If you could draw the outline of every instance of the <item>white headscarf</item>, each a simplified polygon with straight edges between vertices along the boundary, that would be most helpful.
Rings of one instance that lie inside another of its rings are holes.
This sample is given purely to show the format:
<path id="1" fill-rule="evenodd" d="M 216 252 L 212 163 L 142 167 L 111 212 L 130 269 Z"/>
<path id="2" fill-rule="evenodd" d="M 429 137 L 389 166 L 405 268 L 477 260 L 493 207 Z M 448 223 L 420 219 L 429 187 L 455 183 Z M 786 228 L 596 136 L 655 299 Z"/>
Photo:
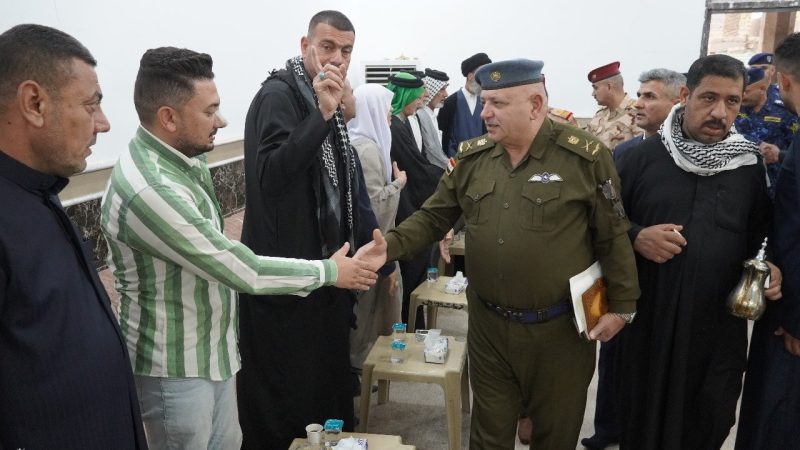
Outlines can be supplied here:
<path id="1" fill-rule="evenodd" d="M 387 183 L 391 181 L 392 170 L 390 153 L 391 147 L 391 134 L 388 118 L 390 112 L 392 99 L 394 95 L 391 91 L 378 84 L 364 84 L 353 90 L 356 101 L 356 116 L 347 123 L 348 129 L 351 140 L 361 137 L 369 139 L 375 142 L 381 150 L 384 161 L 385 177 Z"/>

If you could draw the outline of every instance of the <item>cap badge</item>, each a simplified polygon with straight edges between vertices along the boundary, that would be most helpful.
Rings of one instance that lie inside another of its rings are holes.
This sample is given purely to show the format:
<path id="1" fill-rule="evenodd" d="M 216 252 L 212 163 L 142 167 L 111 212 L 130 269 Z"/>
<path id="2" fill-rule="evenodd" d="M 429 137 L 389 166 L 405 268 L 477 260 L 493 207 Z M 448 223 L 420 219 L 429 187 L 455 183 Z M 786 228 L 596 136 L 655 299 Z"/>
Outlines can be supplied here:
<path id="1" fill-rule="evenodd" d="M 500 71 L 494 71 L 490 73 L 490 78 L 493 82 L 497 82 L 501 79 L 502 75 Z"/>

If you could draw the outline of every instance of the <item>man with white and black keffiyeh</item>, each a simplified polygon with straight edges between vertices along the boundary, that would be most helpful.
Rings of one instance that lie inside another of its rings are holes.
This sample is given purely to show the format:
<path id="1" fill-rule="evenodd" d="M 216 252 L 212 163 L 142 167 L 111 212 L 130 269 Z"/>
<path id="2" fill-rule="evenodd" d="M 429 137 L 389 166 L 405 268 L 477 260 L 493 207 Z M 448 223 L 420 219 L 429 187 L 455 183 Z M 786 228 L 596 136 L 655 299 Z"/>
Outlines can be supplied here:
<path id="1" fill-rule="evenodd" d="M 447 95 L 447 88 L 449 84 L 449 78 L 447 74 L 437 70 L 426 68 L 424 74 L 423 82 L 426 90 L 425 97 L 423 101 L 424 106 L 418 110 L 417 114 L 421 130 L 421 135 L 424 146 L 426 150 L 426 157 L 428 161 L 442 169 L 447 169 L 448 157 L 443 150 L 441 140 L 441 133 L 439 129 L 436 113 L 436 109 L 441 108 Z"/>
<path id="2" fill-rule="evenodd" d="M 757 146 L 738 134 L 732 125 L 739 111 L 746 79 L 744 64 L 726 55 L 712 55 L 695 60 L 687 75 L 687 85 L 681 91 L 682 104 L 675 106 L 658 132 L 621 155 L 616 165 L 621 179 L 623 202 L 631 223 L 629 234 L 635 250 L 641 293 L 634 322 L 620 335 L 619 382 L 621 438 L 621 449 L 717 449 L 721 447 L 735 421 L 735 411 L 747 358 L 747 321 L 727 313 L 726 298 L 740 279 L 743 261 L 754 256 L 764 238 L 770 234 L 771 210 L 767 190 L 766 171 Z M 781 272 L 772 264 L 771 282 L 764 294 L 772 300 L 780 297 Z"/>
<path id="3" fill-rule="evenodd" d="M 349 19 L 338 11 L 322 11 L 311 19 L 307 35 L 301 39 L 301 56 L 289 59 L 283 69 L 272 72 L 253 99 L 245 123 L 245 180 L 247 201 L 241 240 L 258 255 L 313 259 L 328 258 L 339 249 L 355 249 L 359 240 L 359 196 L 356 157 L 350 143 L 340 105 L 356 33 Z M 238 375 L 239 411 L 244 449 L 287 448 L 295 437 L 302 435 L 307 424 L 334 418 L 343 419 L 345 430 L 353 430 L 354 420 L 349 354 L 349 337 L 355 297 L 352 291 L 324 285 L 303 298 L 289 295 L 264 297 L 241 295 L 239 344 L 243 366 Z M 377 270 L 384 261 L 371 261 L 360 268 L 367 272 Z"/>

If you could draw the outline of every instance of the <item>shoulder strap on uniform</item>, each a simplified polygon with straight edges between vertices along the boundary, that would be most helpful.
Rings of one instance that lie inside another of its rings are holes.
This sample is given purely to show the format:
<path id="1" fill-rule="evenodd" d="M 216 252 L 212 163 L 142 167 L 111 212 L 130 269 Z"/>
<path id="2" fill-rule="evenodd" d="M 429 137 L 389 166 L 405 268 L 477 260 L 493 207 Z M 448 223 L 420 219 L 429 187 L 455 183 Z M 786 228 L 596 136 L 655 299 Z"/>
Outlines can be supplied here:
<path id="1" fill-rule="evenodd" d="M 494 148 L 495 142 L 488 138 L 488 135 L 483 135 L 466 141 L 462 141 L 458 146 L 458 159 L 460 159 L 480 152 L 490 148 Z"/>
<path id="2" fill-rule="evenodd" d="M 562 124 L 554 123 L 553 125 L 556 135 L 556 144 L 590 161 L 596 160 L 599 153 L 603 151 L 610 152 L 600 139 L 578 128 Z"/>
<path id="3" fill-rule="evenodd" d="M 573 113 L 567 110 L 556 108 L 550 108 L 549 112 L 556 116 L 560 117 L 566 120 L 571 120 L 573 116 Z"/>

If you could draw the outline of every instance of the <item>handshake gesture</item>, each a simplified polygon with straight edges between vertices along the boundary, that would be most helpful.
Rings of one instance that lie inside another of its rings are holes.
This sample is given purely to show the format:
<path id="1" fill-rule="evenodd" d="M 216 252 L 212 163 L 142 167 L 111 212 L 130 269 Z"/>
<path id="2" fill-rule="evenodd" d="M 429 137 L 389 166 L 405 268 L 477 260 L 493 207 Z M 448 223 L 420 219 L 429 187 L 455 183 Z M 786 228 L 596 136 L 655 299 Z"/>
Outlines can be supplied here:
<path id="1" fill-rule="evenodd" d="M 379 229 L 374 229 L 373 234 L 373 241 L 361 247 L 352 258 L 346 256 L 350 248 L 349 243 L 345 243 L 330 259 L 336 264 L 338 272 L 336 287 L 348 289 L 367 290 L 374 284 L 377 278 L 376 271 L 385 264 L 387 257 L 387 244 Z"/>

